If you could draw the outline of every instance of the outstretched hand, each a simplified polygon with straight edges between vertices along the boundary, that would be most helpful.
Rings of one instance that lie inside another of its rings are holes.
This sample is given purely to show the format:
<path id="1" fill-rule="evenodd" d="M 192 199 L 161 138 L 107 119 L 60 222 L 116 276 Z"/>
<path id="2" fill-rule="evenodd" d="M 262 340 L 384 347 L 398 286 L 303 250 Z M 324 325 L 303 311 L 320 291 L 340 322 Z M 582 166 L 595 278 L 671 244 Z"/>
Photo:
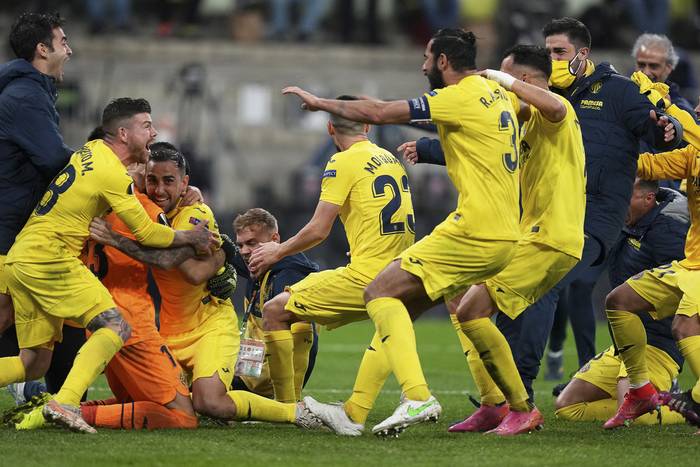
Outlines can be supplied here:
<path id="1" fill-rule="evenodd" d="M 280 244 L 276 242 L 266 242 L 260 244 L 251 254 L 249 262 L 249 270 L 254 276 L 259 277 L 266 271 L 270 269 L 270 267 L 281 259 L 278 256 Z"/>
<path id="2" fill-rule="evenodd" d="M 298 96 L 302 101 L 302 109 L 310 111 L 315 111 L 319 110 L 318 104 L 319 98 L 313 94 L 310 93 L 296 86 L 291 86 L 283 88 L 282 93 L 284 95 L 290 94 L 294 94 Z"/>

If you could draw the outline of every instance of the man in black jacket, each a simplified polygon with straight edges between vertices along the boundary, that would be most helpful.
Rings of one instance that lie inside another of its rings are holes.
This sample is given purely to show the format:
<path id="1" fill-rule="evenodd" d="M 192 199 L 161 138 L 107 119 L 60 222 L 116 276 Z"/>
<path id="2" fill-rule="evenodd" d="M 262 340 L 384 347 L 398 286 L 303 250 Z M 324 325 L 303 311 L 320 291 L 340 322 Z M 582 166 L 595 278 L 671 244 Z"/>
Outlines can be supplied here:
<path id="1" fill-rule="evenodd" d="M 681 259 L 685 256 L 684 247 L 690 221 L 687 200 L 683 195 L 673 190 L 659 187 L 658 182 L 636 179 L 625 226 L 610 254 L 609 263 L 609 276 L 612 287 L 616 287 L 637 273 Z M 605 421 L 614 415 L 624 395 L 629 390 L 629 382 L 621 358 L 612 346 L 584 364 L 557 398 L 555 404 L 557 417 L 577 421 Z M 656 321 L 647 313 L 639 315 L 646 331 L 647 339 L 647 358 L 652 384 L 659 390 L 669 390 L 684 361 L 671 331 L 671 317 Z M 683 417 L 664 408 L 662 423 L 683 423 Z M 656 415 L 648 414 L 636 419 L 643 424 L 657 424 Z"/>
<path id="2" fill-rule="evenodd" d="M 634 82 L 618 74 L 609 63 L 595 64 L 588 59 L 591 45 L 590 33 L 584 24 L 573 18 L 553 19 L 543 30 L 546 48 L 550 51 L 553 69 L 549 86 L 564 95 L 575 109 L 581 128 L 586 156 L 587 187 L 584 231 L 586 236 L 582 259 L 566 277 L 515 321 L 500 315 L 497 322 L 511 345 L 519 371 L 528 391 L 532 397 L 532 382 L 537 375 L 552 322 L 559 292 L 570 283 L 586 275 L 605 259 L 622 230 L 636 174 L 639 144 L 642 139 L 660 150 L 675 147 L 680 141 L 682 129 L 676 120 L 666 116 L 646 98 Z M 577 339 L 579 361 L 586 362 L 595 355 L 595 321 L 591 307 L 584 314 L 570 317 L 572 325 L 583 329 L 583 339 Z"/>
<path id="3" fill-rule="evenodd" d="M 54 105 L 57 97 L 56 83 L 62 81 L 64 65 L 72 53 L 62 28 L 63 20 L 57 15 L 25 13 L 16 20 L 10 31 L 10 44 L 17 58 L 0 66 L 0 174 L 0 280 L 0 335 L 14 322 L 14 312 L 3 273 L 5 256 L 54 176 L 64 167 L 73 151 L 65 145 L 59 130 L 59 117 Z M 13 327 L 0 340 L 0 353 L 17 354 L 17 349 Z M 66 367 L 55 377 L 51 371 L 47 375 L 47 381 L 55 390 L 60 386 L 71 361 L 71 356 Z M 84 340 L 84 331 L 67 328 L 66 341 Z M 73 358 L 79 343 L 72 351 Z"/>
<path id="4" fill-rule="evenodd" d="M 238 273 L 248 279 L 246 291 L 246 308 L 250 307 L 251 312 L 247 321 L 247 336 L 263 341 L 264 339 L 262 307 L 266 301 L 285 291 L 285 288 L 305 278 L 310 273 L 319 271 L 318 264 L 310 261 L 302 252 L 284 258 L 271 266 L 269 270 L 264 272 L 258 278 L 252 278 L 247 271 L 237 267 Z M 261 208 L 253 208 L 236 217 L 233 224 L 236 235 L 236 242 L 243 260 L 248 263 L 252 251 L 262 243 L 271 241 L 280 242 L 277 221 L 273 215 Z M 296 400 L 300 400 L 301 390 L 310 376 L 314 366 L 318 347 L 318 338 L 312 323 L 300 322 L 292 325 L 291 329 L 294 345 L 293 356 Z M 235 376 L 233 383 L 234 389 L 247 390 L 270 398 L 274 397 L 272 381 L 270 376 L 268 363 L 266 359 L 260 378 Z"/>

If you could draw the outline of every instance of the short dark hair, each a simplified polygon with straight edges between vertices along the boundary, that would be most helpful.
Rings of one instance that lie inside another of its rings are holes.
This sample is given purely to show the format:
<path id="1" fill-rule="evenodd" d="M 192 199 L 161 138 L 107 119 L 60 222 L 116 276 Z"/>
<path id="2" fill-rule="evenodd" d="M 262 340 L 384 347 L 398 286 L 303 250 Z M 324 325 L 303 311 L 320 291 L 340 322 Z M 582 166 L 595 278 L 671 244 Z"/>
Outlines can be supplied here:
<path id="1" fill-rule="evenodd" d="M 334 114 L 330 114 L 330 120 L 337 132 L 346 135 L 355 135 L 364 133 L 365 124 L 347 119 Z M 355 101 L 359 100 L 356 96 L 348 95 L 341 95 L 335 98 L 336 100 L 351 101 Z"/>
<path id="2" fill-rule="evenodd" d="M 53 53 L 53 29 L 63 26 L 64 21 L 58 13 L 49 14 L 27 13 L 22 13 L 15 21 L 11 27 L 9 38 L 10 45 L 17 58 L 21 58 L 31 62 L 34 58 L 37 44 L 44 43 Z"/>
<path id="3" fill-rule="evenodd" d="M 172 144 L 168 142 L 156 142 L 151 145 L 150 148 L 151 153 L 148 161 L 159 162 L 165 162 L 169 161 L 174 162 L 176 166 L 180 171 L 182 176 L 189 175 L 189 166 L 183 154 Z"/>
<path id="4" fill-rule="evenodd" d="M 97 126 L 92 130 L 87 139 L 87 141 L 91 141 L 99 139 L 104 139 L 104 138 L 106 134 L 102 126 Z"/>
<path id="5" fill-rule="evenodd" d="M 444 28 L 439 30 L 433 35 L 432 40 L 431 51 L 435 60 L 439 57 L 440 54 L 444 54 L 454 70 L 458 71 L 471 70 L 476 68 L 476 37 L 472 32 L 468 32 L 462 29 L 452 28 Z"/>
<path id="6" fill-rule="evenodd" d="M 513 58 L 513 64 L 531 67 L 539 71 L 544 74 L 545 78 L 549 79 L 552 69 L 551 56 L 544 47 L 532 45 L 526 45 L 518 44 L 506 50 L 503 55 L 503 59 L 511 55 Z"/>
<path id="7" fill-rule="evenodd" d="M 545 38 L 558 34 L 565 34 L 571 43 L 578 48 L 586 47 L 591 48 L 591 36 L 587 27 L 580 21 L 574 18 L 568 17 L 563 17 L 565 18 L 554 19 L 544 26 L 542 31 Z"/>
<path id="8" fill-rule="evenodd" d="M 141 113 L 151 113 L 151 107 L 147 100 L 142 98 L 133 99 L 133 98 L 124 97 L 112 100 L 105 108 L 102 115 L 102 127 L 105 133 L 111 135 L 116 135 L 119 126 L 123 125 L 123 121 Z"/>
<path id="9" fill-rule="evenodd" d="M 650 193 L 658 194 L 659 188 L 659 184 L 658 180 L 651 180 L 639 179 L 637 182 L 639 189 L 645 193 Z"/>

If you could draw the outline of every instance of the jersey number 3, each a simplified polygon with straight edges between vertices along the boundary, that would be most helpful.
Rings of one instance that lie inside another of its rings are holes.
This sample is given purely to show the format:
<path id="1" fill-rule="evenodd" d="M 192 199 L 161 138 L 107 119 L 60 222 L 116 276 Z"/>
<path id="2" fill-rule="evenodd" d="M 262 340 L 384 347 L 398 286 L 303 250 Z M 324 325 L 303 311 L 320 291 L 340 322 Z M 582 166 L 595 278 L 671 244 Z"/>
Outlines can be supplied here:
<path id="1" fill-rule="evenodd" d="M 409 231 L 415 233 L 415 222 L 412 214 L 407 214 L 406 223 L 400 221 L 392 222 L 391 219 L 401 206 L 401 191 L 408 193 L 409 191 L 408 178 L 404 174 L 401 179 L 401 190 L 400 190 L 397 182 L 392 176 L 386 175 L 380 175 L 375 180 L 373 184 L 373 194 L 375 198 L 386 196 L 386 188 L 390 187 L 392 196 L 388 203 L 383 207 L 380 213 L 380 231 L 381 235 L 388 235 L 406 232 L 406 224 L 408 224 Z"/>
<path id="2" fill-rule="evenodd" d="M 35 210 L 36 215 L 42 216 L 50 212 L 58 200 L 58 197 L 68 189 L 74 183 L 76 176 L 76 168 L 72 165 L 67 165 L 62 171 L 58 173 L 49 186 L 42 199 Z"/>
<path id="3" fill-rule="evenodd" d="M 512 126 L 511 141 L 513 152 L 504 153 L 502 157 L 504 166 L 508 172 L 513 173 L 515 172 L 518 166 L 518 155 L 517 134 L 518 128 L 510 113 L 504 110 L 500 115 L 499 122 L 499 131 L 510 131 Z"/>

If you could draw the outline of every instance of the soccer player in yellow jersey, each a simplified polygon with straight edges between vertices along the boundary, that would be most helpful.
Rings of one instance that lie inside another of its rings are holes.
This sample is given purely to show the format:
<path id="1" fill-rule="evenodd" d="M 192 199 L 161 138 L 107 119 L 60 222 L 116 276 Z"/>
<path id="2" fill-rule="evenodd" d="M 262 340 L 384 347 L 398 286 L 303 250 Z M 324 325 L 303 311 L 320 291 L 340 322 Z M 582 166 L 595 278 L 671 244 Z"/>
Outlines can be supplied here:
<path id="1" fill-rule="evenodd" d="M 691 224 L 686 240 L 685 259 L 644 271 L 628 280 L 610 293 L 606 300 L 606 311 L 616 347 L 626 367 L 631 386 L 616 414 L 604 424 L 604 428 L 613 428 L 628 424 L 631 420 L 656 409 L 662 403 L 679 412 L 692 424 L 700 427 L 700 378 L 691 391 L 679 394 L 659 393 L 651 383 L 646 360 L 646 333 L 638 313 L 649 312 L 657 319 L 673 316 L 672 331 L 681 352 L 696 378 L 700 377 L 700 158 L 700 128 L 687 113 L 680 111 L 678 117 L 683 125 L 684 133 L 683 138 L 691 144 L 683 148 L 657 154 L 645 153 L 640 155 L 638 163 L 638 176 L 645 179 L 687 179 L 687 193 Z M 669 108 L 669 114 L 676 116 L 673 109 Z M 684 119 L 680 113 L 687 114 Z"/>
<path id="2" fill-rule="evenodd" d="M 326 238 L 335 220 L 339 215 L 344 226 L 350 249 L 350 263 L 345 267 L 313 273 L 264 304 L 263 321 L 270 373 L 276 399 L 282 400 L 295 400 L 292 324 L 301 321 L 313 321 L 331 328 L 368 318 L 363 295 L 364 289 L 383 268 L 414 242 L 414 219 L 407 175 L 401 163 L 394 155 L 372 143 L 367 137 L 368 125 L 332 115 L 328 125 L 328 132 L 339 151 L 330 158 L 323 173 L 320 198 L 313 218 L 295 235 L 282 243 L 266 242 L 253 251 L 249 263 L 251 271 L 258 277 L 283 258 L 311 248 Z M 357 102 L 352 96 L 341 96 L 340 102 Z M 354 434 L 360 434 L 362 427 L 355 426 Z"/>
<path id="3" fill-rule="evenodd" d="M 246 391 L 229 391 L 234 374 L 234 367 L 239 348 L 238 322 L 231 300 L 214 297 L 207 288 L 207 281 L 222 268 L 224 253 L 218 249 L 214 255 L 187 259 L 173 269 L 152 269 L 161 296 L 160 317 L 160 332 L 173 356 L 187 375 L 191 385 L 193 406 L 197 413 L 224 420 L 254 420 L 295 423 L 303 427 L 312 427 L 315 420 L 302 404 L 276 402 Z M 185 230 L 196 229 L 201 225 L 208 225 L 211 230 L 219 231 L 211 209 L 206 204 L 200 203 L 185 206 L 181 201 L 190 180 L 186 173 L 187 161 L 175 147 L 169 146 L 153 151 L 146 167 L 146 188 L 148 196 L 163 210 L 173 228 Z M 140 259 L 143 255 L 133 249 L 136 245 L 130 240 L 122 238 L 111 244 L 127 254 Z"/>
<path id="4" fill-rule="evenodd" d="M 61 339 L 61 331 L 64 319 L 71 319 L 92 332 L 75 359 L 73 367 L 60 390 L 44 407 L 43 413 L 46 419 L 79 431 L 94 433 L 94 429 L 82 419 L 78 408 L 82 395 L 130 335 L 130 328 L 117 309 L 108 291 L 78 258 L 88 234 L 88 227 L 92 219 L 112 209 L 129 227 L 142 244 L 154 247 L 192 245 L 199 251 L 206 251 L 218 244 L 218 239 L 203 228 L 191 231 L 176 231 L 151 221 L 134 194 L 133 181 L 126 171 L 126 166 L 133 162 L 143 162 L 148 154 L 148 147 L 157 134 L 152 125 L 149 104 L 143 99 L 122 98 L 111 102 L 103 112 L 102 125 L 106 132 L 105 139 L 90 142 L 73 154 L 67 166 L 56 176 L 8 253 L 6 264 L 8 284 L 14 304 L 20 356 L 0 359 L 0 386 L 19 381 L 37 379 L 43 375 L 51 359 L 53 344 Z"/>
<path id="5" fill-rule="evenodd" d="M 436 124 L 445 156 L 448 174 L 459 193 L 457 208 L 429 235 L 406 250 L 380 273 L 364 291 L 366 310 L 378 330 L 371 347 L 380 348 L 402 388 L 404 398 L 392 416 L 372 429 L 378 435 L 396 434 L 407 426 L 435 417 L 439 405 L 428 389 L 419 361 L 409 310 L 421 309 L 439 299 L 450 300 L 472 285 L 492 277 L 509 263 L 520 235 L 518 227 L 518 158 L 519 136 L 515 111 L 505 90 L 495 82 L 478 75 L 475 64 L 476 50 L 475 35 L 458 29 L 442 29 L 427 44 L 423 69 L 433 91 L 416 99 L 384 102 L 372 100 L 353 102 L 321 99 L 298 88 L 287 88 L 282 92 L 298 94 L 308 110 L 324 110 L 350 120 L 375 124 L 417 121 L 431 121 Z M 345 404 L 345 412 L 356 425 L 366 414 L 368 408 L 355 404 Z M 484 332 L 494 334 L 507 345 L 494 326 Z"/>

